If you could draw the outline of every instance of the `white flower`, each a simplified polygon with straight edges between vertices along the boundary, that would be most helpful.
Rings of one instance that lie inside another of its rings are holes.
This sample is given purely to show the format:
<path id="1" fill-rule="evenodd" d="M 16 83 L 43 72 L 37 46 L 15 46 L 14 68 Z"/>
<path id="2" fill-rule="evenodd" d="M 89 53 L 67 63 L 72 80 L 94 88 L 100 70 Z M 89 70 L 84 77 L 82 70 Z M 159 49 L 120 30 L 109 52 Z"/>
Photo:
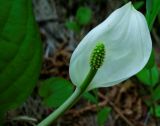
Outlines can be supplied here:
<path id="1" fill-rule="evenodd" d="M 121 82 L 125 80 L 139 72 L 146 64 L 150 56 L 152 47 L 151 39 L 148 27 L 144 16 L 139 12 L 132 6 L 131 2 L 130 2 L 119 9 L 115 10 L 108 18 L 96 27 L 89 32 L 82 40 L 78 46 L 73 53 L 70 63 L 69 71 L 71 80 L 76 86 L 80 86 L 86 77 L 90 69 L 90 65 L 89 62 L 92 51 L 95 47 L 98 42 L 103 42 L 105 46 L 105 51 L 106 53 L 103 65 L 98 69 L 97 73 L 90 84 L 88 90 L 95 88 L 102 87 L 107 87 L 112 86 Z"/>

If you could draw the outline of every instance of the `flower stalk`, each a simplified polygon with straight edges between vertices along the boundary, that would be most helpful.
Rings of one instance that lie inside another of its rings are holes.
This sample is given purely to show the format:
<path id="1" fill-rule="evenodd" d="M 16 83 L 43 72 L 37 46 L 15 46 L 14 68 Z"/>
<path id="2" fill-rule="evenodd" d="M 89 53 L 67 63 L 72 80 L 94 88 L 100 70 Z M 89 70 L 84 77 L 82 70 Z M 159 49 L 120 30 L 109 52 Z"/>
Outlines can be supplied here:
<path id="1" fill-rule="evenodd" d="M 69 72 L 72 83 L 76 85 L 76 89 L 70 97 L 56 110 L 52 113 L 44 120 L 37 126 L 48 126 L 66 111 L 74 105 L 74 104 L 86 90 L 91 90 L 95 88 L 112 86 L 121 82 L 125 80 L 134 75 L 144 68 L 149 58 L 151 53 L 152 45 L 150 34 L 145 17 L 133 7 L 133 6 L 130 2 L 122 7 L 116 10 L 104 21 L 96 27 L 89 32 L 82 40 L 73 53 L 70 61 Z M 90 63 L 86 63 L 89 59 Z M 104 59 L 106 55 L 107 60 Z M 91 52 L 94 47 L 93 53 Z M 100 66 L 102 68 L 99 70 Z M 98 42 L 102 41 L 103 43 Z M 106 50 L 107 56 L 105 53 Z"/>
<path id="2" fill-rule="evenodd" d="M 86 90 L 89 85 L 96 74 L 98 70 L 100 67 L 101 66 L 102 66 L 105 55 L 105 48 L 103 44 L 102 43 L 98 43 L 94 49 L 91 55 L 90 64 L 91 67 L 89 72 L 81 85 L 76 87 L 76 88 L 72 95 L 58 108 L 45 119 L 36 126 L 48 126 L 54 121 L 62 115 L 64 114 L 64 112 L 71 108 L 79 99 L 81 96 Z"/>
<path id="3" fill-rule="evenodd" d="M 64 112 L 71 108 L 79 99 L 81 96 L 86 90 L 88 86 L 94 77 L 98 69 L 93 69 L 91 68 L 86 78 L 80 87 L 77 87 L 74 92 L 60 107 L 52 113 L 45 119 L 40 123 L 36 126 L 48 126 L 58 118 L 62 115 L 64 114 Z"/>

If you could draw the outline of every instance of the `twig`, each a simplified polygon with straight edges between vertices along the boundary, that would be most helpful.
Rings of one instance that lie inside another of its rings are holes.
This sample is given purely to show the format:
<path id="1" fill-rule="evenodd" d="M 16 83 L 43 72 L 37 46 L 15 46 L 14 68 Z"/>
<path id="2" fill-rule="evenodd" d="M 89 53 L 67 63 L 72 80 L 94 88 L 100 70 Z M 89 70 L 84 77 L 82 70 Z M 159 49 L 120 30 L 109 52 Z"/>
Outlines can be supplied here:
<path id="1" fill-rule="evenodd" d="M 147 126 L 148 121 L 150 117 L 150 111 L 149 113 L 148 111 L 147 116 L 144 122 L 144 126 Z"/>
<path id="2" fill-rule="evenodd" d="M 148 89 L 150 89 L 151 101 L 151 106 L 153 110 L 153 113 L 155 121 L 156 126 L 158 126 L 158 119 L 156 117 L 156 107 L 155 102 L 153 96 L 153 94 L 154 90 L 152 86 L 151 88 Z M 153 81 L 152 73 L 151 69 L 149 69 L 149 78 L 151 82 L 150 81 L 151 85 Z"/>
<path id="3" fill-rule="evenodd" d="M 16 121 L 26 121 L 37 122 L 37 119 L 31 117 L 25 116 L 17 116 L 19 117 L 15 117 L 11 120 Z"/>
<path id="4" fill-rule="evenodd" d="M 98 94 L 101 98 L 106 99 L 108 100 L 108 103 L 120 117 L 130 126 L 134 126 L 134 124 L 125 117 L 122 113 L 120 109 L 116 106 L 115 106 L 113 102 L 109 101 L 106 97 L 105 95 L 104 97 L 104 95 L 100 93 Z"/>
<path id="5" fill-rule="evenodd" d="M 99 107 L 103 107 L 107 105 L 108 103 L 110 105 L 119 116 L 121 118 L 130 126 L 134 126 L 134 124 L 130 121 L 122 114 L 121 110 L 110 101 L 109 100 L 107 97 L 100 93 L 98 93 L 98 96 L 104 100 L 98 104 Z M 88 111 L 96 111 L 97 106 L 95 105 L 89 105 L 83 108 L 78 110 L 76 109 L 72 109 L 65 114 L 72 114 L 74 116 L 79 116 L 79 115 L 84 113 Z"/>
<path id="6" fill-rule="evenodd" d="M 19 122 L 25 122 L 33 126 L 36 126 L 37 119 L 35 118 L 24 115 L 25 116 L 21 115 L 23 116 L 19 116 L 12 118 L 7 119 L 5 122 L 6 123 L 14 121 Z M 0 124 L 0 126 L 1 126 L 1 125 Z"/>
<path id="7" fill-rule="evenodd" d="M 78 109 L 73 109 L 69 110 L 66 114 L 72 114 L 74 116 L 79 116 L 79 115 L 84 113 L 88 111 L 96 111 L 97 107 L 97 105 L 89 105 L 81 109 L 77 110 Z M 108 101 L 106 100 L 103 101 L 98 104 L 99 107 L 103 107 L 107 105 Z"/>

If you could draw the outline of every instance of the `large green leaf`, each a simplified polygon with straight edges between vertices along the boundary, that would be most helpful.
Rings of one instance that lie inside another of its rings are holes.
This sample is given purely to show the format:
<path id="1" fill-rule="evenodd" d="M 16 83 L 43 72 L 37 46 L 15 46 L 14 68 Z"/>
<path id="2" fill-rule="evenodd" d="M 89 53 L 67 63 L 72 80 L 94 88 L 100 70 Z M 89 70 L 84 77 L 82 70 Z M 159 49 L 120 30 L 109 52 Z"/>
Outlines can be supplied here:
<path id="1" fill-rule="evenodd" d="M 160 100 L 160 86 L 159 86 L 155 88 L 152 93 L 152 97 L 155 101 Z"/>
<path id="2" fill-rule="evenodd" d="M 155 55 L 153 47 L 152 50 L 148 63 L 146 64 L 145 68 L 149 69 L 153 69 L 151 68 L 154 67 L 155 63 Z"/>
<path id="3" fill-rule="evenodd" d="M 150 29 L 151 30 L 156 17 L 158 14 L 160 10 L 160 0 L 146 0 L 146 8 L 147 12 L 146 15 L 146 19 L 148 23 L 148 25 Z"/>
<path id="4" fill-rule="evenodd" d="M 42 98 L 43 96 L 43 100 L 44 104 L 48 106 L 49 107 L 57 108 L 58 107 L 64 102 L 66 101 L 69 96 L 73 93 L 73 85 L 68 81 L 62 78 L 57 77 L 55 78 L 50 78 L 42 82 L 41 87 L 40 85 L 39 93 Z"/>
<path id="5" fill-rule="evenodd" d="M 150 112 L 153 115 L 159 118 L 160 117 L 160 105 L 156 105 L 155 108 L 152 107 L 152 108 L 150 109 Z M 154 113 L 154 109 L 155 109 L 155 113 Z M 155 115 L 154 115 L 155 114 Z"/>
<path id="6" fill-rule="evenodd" d="M 137 10 L 141 8 L 144 4 L 144 1 L 137 1 L 133 3 L 133 5 Z"/>
<path id="7" fill-rule="evenodd" d="M 23 103 L 26 98 L 28 97 L 35 85 L 39 75 L 41 65 L 42 53 L 41 54 L 42 47 L 38 29 L 36 24 L 32 10 L 32 1 L 30 0 L 0 0 L 0 112 L 4 112 L 12 108 L 14 108 Z"/>
<path id="8" fill-rule="evenodd" d="M 156 82 L 157 83 L 159 79 L 159 74 L 157 66 L 155 63 L 155 60 L 154 51 L 152 48 L 152 52 L 149 60 L 147 64 L 144 69 L 137 74 L 138 79 L 145 84 L 151 86 L 155 86 Z M 152 27 L 156 17 L 158 14 L 160 10 L 160 0 L 146 0 L 146 18 L 150 32 L 152 29 Z"/>
<path id="9" fill-rule="evenodd" d="M 141 82 L 146 85 L 149 86 L 153 87 L 158 83 L 159 79 L 159 71 L 156 64 L 155 63 L 153 67 L 148 69 L 146 68 L 145 68 L 142 70 L 136 75 Z"/>

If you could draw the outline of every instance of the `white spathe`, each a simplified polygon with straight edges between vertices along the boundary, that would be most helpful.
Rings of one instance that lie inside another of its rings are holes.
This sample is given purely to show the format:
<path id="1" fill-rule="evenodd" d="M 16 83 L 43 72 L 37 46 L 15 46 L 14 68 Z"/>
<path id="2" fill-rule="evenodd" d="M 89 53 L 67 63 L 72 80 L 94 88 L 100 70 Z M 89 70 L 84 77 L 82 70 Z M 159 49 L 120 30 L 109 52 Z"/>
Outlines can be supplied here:
<path id="1" fill-rule="evenodd" d="M 89 62 L 92 51 L 95 47 L 97 42 L 103 42 L 105 46 L 106 53 L 103 65 L 98 69 L 97 73 L 92 81 L 89 86 L 88 90 L 95 88 L 102 87 L 107 87 L 112 86 L 121 82 L 127 79 L 139 72 L 145 66 L 149 59 L 151 53 L 152 45 L 150 34 L 145 17 L 140 12 L 136 10 L 130 2 L 122 7 L 116 10 L 104 21 L 96 27 L 89 32 L 82 40 L 73 53 L 70 61 L 70 65 L 69 69 L 70 77 L 72 81 L 76 86 L 80 86 L 86 77 L 90 69 L 90 65 Z"/>

